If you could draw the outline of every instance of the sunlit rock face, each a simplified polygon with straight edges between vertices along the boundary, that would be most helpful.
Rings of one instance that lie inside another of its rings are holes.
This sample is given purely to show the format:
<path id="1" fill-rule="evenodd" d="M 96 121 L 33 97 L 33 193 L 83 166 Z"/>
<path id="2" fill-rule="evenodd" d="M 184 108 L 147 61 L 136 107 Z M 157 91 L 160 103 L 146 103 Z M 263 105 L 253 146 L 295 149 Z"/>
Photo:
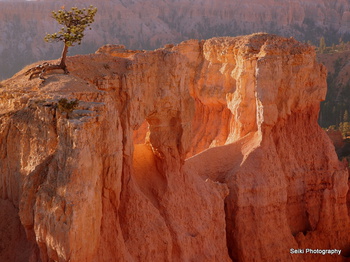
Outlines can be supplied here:
<path id="1" fill-rule="evenodd" d="M 290 248 L 341 249 L 343 257 L 349 255 L 349 219 L 346 199 L 348 192 L 348 174 L 343 164 L 339 162 L 328 137 L 317 124 L 319 102 L 324 99 L 326 91 L 326 72 L 324 67 L 316 62 L 314 49 L 293 39 L 264 34 L 256 34 L 235 38 L 215 38 L 203 41 L 192 40 L 153 51 L 129 51 L 120 46 L 103 46 L 93 55 L 68 57 L 69 75 L 55 74 L 47 75 L 45 83 L 38 79 L 28 81 L 23 69 L 11 79 L 1 82 L 0 95 L 0 208 L 7 211 L 0 223 L 0 228 L 5 236 L 0 243 L 13 251 L 0 254 L 5 259 L 13 255 L 13 261 L 67 261 L 249 261 L 311 261 L 340 259 L 340 256 L 320 256 L 290 253 Z M 59 104 L 62 98 L 79 100 L 78 108 L 68 112 Z M 8 229 L 3 221 L 13 221 Z M 17 238 L 22 240 L 15 245 L 10 244 Z"/>

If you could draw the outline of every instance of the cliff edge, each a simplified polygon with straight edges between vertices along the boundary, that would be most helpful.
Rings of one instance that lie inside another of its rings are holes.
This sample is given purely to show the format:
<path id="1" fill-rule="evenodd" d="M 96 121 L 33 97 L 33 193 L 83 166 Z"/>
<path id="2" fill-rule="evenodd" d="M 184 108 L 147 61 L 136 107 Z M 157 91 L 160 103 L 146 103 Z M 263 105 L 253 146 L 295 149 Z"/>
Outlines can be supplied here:
<path id="1" fill-rule="evenodd" d="M 204 41 L 190 40 L 175 46 L 169 45 L 154 51 L 130 51 L 121 46 L 106 45 L 93 54 L 68 58 L 69 75 L 49 74 L 44 85 L 38 78 L 28 82 L 24 69 L 11 78 L 0 83 L 0 199 L 1 221 L 0 260 L 23 261 L 299 261 L 339 261 L 350 256 L 350 226 L 347 199 L 349 193 L 347 169 L 338 160 L 330 140 L 317 123 L 319 104 L 326 95 L 326 69 L 316 62 L 314 49 L 293 39 L 264 34 L 256 34 L 234 38 L 215 38 Z M 340 249 L 341 255 L 291 254 L 290 249 Z M 63 98 L 79 101 L 78 107 L 70 110 L 61 103 Z"/>

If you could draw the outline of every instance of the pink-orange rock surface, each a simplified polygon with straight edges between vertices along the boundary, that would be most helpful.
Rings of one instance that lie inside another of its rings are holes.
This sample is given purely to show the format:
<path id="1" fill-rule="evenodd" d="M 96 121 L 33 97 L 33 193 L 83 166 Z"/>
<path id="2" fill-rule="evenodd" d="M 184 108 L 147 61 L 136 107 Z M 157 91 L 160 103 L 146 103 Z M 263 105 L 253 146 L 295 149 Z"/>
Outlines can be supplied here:
<path id="1" fill-rule="evenodd" d="M 344 165 L 338 161 L 331 141 L 317 123 L 319 104 L 326 95 L 326 69 L 316 62 L 314 49 L 293 39 L 264 34 L 257 34 L 235 38 L 215 38 L 204 41 L 193 40 L 153 51 L 128 51 L 119 46 L 101 47 L 96 54 L 68 57 L 69 75 L 51 74 L 43 85 L 39 79 L 28 81 L 23 70 L 10 79 L 0 83 L 0 219 L 0 260 L 17 261 L 318 261 L 341 261 L 350 255 L 350 223 L 347 203 L 348 173 Z M 291 249 L 341 249 L 341 255 L 325 255 L 289 254 Z M 60 98 L 79 99 L 79 106 L 68 114 L 58 104 Z"/>

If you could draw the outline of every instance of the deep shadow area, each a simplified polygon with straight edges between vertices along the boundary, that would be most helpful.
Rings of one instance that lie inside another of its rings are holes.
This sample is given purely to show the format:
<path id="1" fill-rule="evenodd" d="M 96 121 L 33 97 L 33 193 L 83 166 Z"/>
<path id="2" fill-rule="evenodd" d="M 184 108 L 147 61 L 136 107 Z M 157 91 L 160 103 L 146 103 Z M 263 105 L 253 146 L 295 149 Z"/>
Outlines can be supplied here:
<path id="1" fill-rule="evenodd" d="M 29 261 L 29 257 L 31 253 L 31 244 L 27 241 L 25 232 L 24 228 L 21 223 L 20 219 L 18 215 L 18 209 L 14 207 L 12 203 L 8 200 L 4 200 L 0 198 L 0 261 L 19 262 Z"/>

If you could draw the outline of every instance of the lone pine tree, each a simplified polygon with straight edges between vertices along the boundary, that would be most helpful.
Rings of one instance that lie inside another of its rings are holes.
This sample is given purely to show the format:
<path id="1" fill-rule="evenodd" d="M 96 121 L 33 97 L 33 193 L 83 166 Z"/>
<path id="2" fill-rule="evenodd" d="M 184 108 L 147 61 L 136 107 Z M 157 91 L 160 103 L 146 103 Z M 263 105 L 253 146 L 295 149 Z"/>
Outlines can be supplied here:
<path id="1" fill-rule="evenodd" d="M 64 45 L 60 61 L 60 63 L 55 65 L 52 64 L 44 63 L 28 70 L 25 75 L 31 74 L 29 79 L 32 79 L 35 75 L 39 75 L 40 79 L 45 80 L 42 75 L 49 70 L 60 69 L 64 70 L 64 73 L 68 74 L 69 72 L 66 65 L 66 59 L 69 47 L 76 44 L 80 45 L 83 38 L 85 29 L 88 27 L 91 29 L 90 25 L 94 22 L 94 17 L 97 11 L 96 7 L 91 6 L 87 8 L 80 9 L 76 7 L 72 7 L 69 11 L 63 8 L 57 12 L 53 11 L 52 16 L 59 24 L 63 26 L 59 32 L 51 34 L 47 34 L 44 39 L 47 42 L 59 42 L 63 41 Z"/>

